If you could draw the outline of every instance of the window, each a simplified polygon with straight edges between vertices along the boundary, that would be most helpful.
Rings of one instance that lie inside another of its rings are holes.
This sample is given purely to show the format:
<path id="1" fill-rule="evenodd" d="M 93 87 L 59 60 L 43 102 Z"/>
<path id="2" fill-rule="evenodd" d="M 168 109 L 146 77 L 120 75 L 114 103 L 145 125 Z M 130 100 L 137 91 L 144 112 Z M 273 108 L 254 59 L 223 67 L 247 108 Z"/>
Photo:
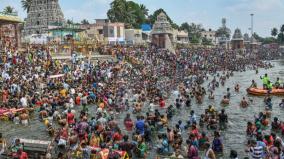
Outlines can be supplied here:
<path id="1" fill-rule="evenodd" d="M 100 35 L 103 34 L 103 30 L 101 29 L 98 30 L 98 31 Z"/>
<path id="2" fill-rule="evenodd" d="M 37 21 L 37 25 L 40 25 L 40 23 L 41 22 Z"/>

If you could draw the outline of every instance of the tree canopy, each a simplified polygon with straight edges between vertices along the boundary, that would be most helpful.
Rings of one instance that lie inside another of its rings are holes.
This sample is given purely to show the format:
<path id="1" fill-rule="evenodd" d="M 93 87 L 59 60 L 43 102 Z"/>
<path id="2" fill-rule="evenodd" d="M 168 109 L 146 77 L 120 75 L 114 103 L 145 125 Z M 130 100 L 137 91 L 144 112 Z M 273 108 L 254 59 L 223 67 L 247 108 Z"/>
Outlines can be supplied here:
<path id="1" fill-rule="evenodd" d="M 201 24 L 197 24 L 193 23 L 189 24 L 186 22 L 184 23 L 182 23 L 180 27 L 181 30 L 184 30 L 188 32 L 189 40 L 190 38 L 191 43 L 199 43 L 199 42 L 201 39 L 201 32 L 204 31 L 205 31 Z"/>
<path id="2" fill-rule="evenodd" d="M 73 21 L 69 19 L 67 19 L 66 23 L 69 24 L 73 24 Z"/>
<path id="3" fill-rule="evenodd" d="M 3 13 L 6 14 L 11 14 L 15 12 L 14 8 L 10 6 L 8 6 L 4 8 Z"/>
<path id="4" fill-rule="evenodd" d="M 222 37 L 224 35 L 228 38 L 230 38 L 231 34 L 231 30 L 229 28 L 225 27 L 220 27 L 216 32 L 216 36 L 218 37 Z"/>
<path id="5" fill-rule="evenodd" d="M 110 5 L 110 9 L 108 10 L 107 15 L 110 21 L 115 22 L 120 22 L 125 23 L 127 28 L 131 28 L 132 27 L 137 28 L 141 27 L 139 26 L 147 21 L 146 20 L 148 14 L 148 10 L 145 5 L 141 5 L 132 1 L 120 0 L 114 0 Z"/>
<path id="6" fill-rule="evenodd" d="M 28 12 L 26 13 L 29 13 L 32 2 L 32 0 L 21 0 L 22 8 L 26 11 Z"/>
<path id="7" fill-rule="evenodd" d="M 88 25 L 86 24 L 90 24 L 88 20 L 84 19 L 81 21 L 81 24 Z"/>
<path id="8" fill-rule="evenodd" d="M 271 31 L 271 35 L 274 37 L 278 35 L 278 31 L 277 28 L 273 28 Z"/>
<path id="9" fill-rule="evenodd" d="M 271 35 L 277 38 L 277 40 L 274 40 L 279 43 L 284 44 L 284 24 L 280 26 L 279 30 L 279 32 L 277 28 L 273 28 L 271 31 Z"/>

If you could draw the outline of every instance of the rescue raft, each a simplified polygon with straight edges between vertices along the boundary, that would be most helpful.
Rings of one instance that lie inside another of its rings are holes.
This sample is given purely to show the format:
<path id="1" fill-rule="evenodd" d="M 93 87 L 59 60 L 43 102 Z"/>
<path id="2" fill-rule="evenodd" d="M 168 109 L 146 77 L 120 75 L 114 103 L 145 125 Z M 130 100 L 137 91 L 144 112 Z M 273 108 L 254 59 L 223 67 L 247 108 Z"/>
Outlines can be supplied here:
<path id="1" fill-rule="evenodd" d="M 252 95 L 259 96 L 263 96 L 268 94 L 268 90 L 261 88 L 248 88 L 247 91 L 247 93 Z M 279 89 L 273 88 L 269 94 L 272 95 L 282 95 L 280 96 L 284 95 L 284 89 Z"/>

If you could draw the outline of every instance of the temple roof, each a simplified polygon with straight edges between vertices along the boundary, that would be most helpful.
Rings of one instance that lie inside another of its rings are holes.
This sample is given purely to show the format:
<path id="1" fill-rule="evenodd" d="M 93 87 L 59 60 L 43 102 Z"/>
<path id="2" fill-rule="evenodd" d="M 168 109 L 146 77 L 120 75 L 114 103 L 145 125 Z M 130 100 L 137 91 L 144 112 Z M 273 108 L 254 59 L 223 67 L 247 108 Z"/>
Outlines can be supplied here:
<path id="1" fill-rule="evenodd" d="M 234 33 L 232 40 L 244 40 L 243 36 L 240 29 L 238 28 L 237 28 Z"/>
<path id="2" fill-rule="evenodd" d="M 23 21 L 17 16 L 11 15 L 1 14 L 0 12 L 0 24 L 9 24 L 22 23 Z"/>
<path id="3" fill-rule="evenodd" d="M 157 19 L 154 24 L 153 27 L 151 34 L 173 34 L 173 29 L 170 23 L 167 18 L 166 14 L 163 12 L 161 12 L 157 17 Z"/>

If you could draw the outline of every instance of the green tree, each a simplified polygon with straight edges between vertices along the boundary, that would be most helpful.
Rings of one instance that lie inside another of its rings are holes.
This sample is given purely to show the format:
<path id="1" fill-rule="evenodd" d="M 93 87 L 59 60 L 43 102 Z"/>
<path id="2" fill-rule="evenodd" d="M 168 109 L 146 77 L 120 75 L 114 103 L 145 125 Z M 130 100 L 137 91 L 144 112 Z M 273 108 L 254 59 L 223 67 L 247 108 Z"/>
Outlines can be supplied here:
<path id="1" fill-rule="evenodd" d="M 197 44 L 201 41 L 195 36 L 194 36 L 190 38 L 190 42 L 193 44 Z"/>
<path id="2" fill-rule="evenodd" d="M 189 37 L 190 38 L 197 38 L 199 41 L 201 37 L 201 32 L 205 30 L 203 29 L 201 24 L 199 24 L 191 23 L 189 26 L 189 31 L 188 29 Z"/>
<path id="3" fill-rule="evenodd" d="M 277 28 L 273 28 L 271 31 L 271 35 L 274 37 L 278 35 L 278 31 Z"/>
<path id="4" fill-rule="evenodd" d="M 90 24 L 88 20 L 84 19 L 81 21 L 81 24 L 86 25 Z"/>
<path id="5" fill-rule="evenodd" d="M 279 32 L 277 39 L 279 43 L 283 44 L 284 42 L 284 33 L 282 31 L 280 34 Z"/>
<path id="6" fill-rule="evenodd" d="M 15 12 L 14 8 L 10 6 L 8 6 L 4 8 L 3 13 L 6 14 L 13 14 L 11 13 Z"/>
<path id="7" fill-rule="evenodd" d="M 193 23 L 189 24 L 186 22 L 184 23 L 182 23 L 180 27 L 181 30 L 186 30 L 188 33 L 189 38 L 192 44 L 193 43 L 199 43 L 199 42 L 201 39 L 201 32 L 204 31 L 204 30 L 201 24 L 197 24 Z"/>
<path id="8" fill-rule="evenodd" d="M 208 39 L 205 37 L 203 37 L 202 40 L 202 45 L 212 45 L 212 40 Z"/>
<path id="9" fill-rule="evenodd" d="M 189 31 L 190 27 L 190 25 L 186 22 L 184 23 L 182 23 L 180 27 L 181 30 L 184 30 Z"/>
<path id="10" fill-rule="evenodd" d="M 280 29 L 280 32 L 283 33 L 284 31 L 284 24 L 283 24 Z"/>
<path id="11" fill-rule="evenodd" d="M 267 38 L 263 38 L 261 42 L 264 44 L 269 44 L 277 42 L 275 41 L 277 40 L 273 37 L 265 37 Z"/>
<path id="12" fill-rule="evenodd" d="M 73 21 L 69 19 L 67 19 L 67 24 L 73 24 Z"/>
<path id="13" fill-rule="evenodd" d="M 32 2 L 32 0 L 21 0 L 22 8 L 26 11 L 28 12 L 26 13 L 29 13 Z"/>
<path id="14" fill-rule="evenodd" d="M 146 16 L 148 16 L 148 14 L 149 10 L 147 9 L 145 5 L 141 4 L 139 5 L 141 6 L 139 6 L 142 13 Z"/>
<path id="15" fill-rule="evenodd" d="M 148 13 L 148 9 L 143 5 L 140 5 L 132 1 L 120 0 L 115 0 L 110 4 L 110 8 L 107 13 L 108 18 L 113 22 L 120 22 L 125 23 L 126 27 L 129 28 L 133 27 L 137 28 L 141 27 L 139 26 L 146 21 L 146 17 Z"/>
<path id="16" fill-rule="evenodd" d="M 218 37 L 222 37 L 224 35 L 228 38 L 229 38 L 231 34 L 231 30 L 229 28 L 225 27 L 220 27 L 216 32 L 216 36 Z"/>

